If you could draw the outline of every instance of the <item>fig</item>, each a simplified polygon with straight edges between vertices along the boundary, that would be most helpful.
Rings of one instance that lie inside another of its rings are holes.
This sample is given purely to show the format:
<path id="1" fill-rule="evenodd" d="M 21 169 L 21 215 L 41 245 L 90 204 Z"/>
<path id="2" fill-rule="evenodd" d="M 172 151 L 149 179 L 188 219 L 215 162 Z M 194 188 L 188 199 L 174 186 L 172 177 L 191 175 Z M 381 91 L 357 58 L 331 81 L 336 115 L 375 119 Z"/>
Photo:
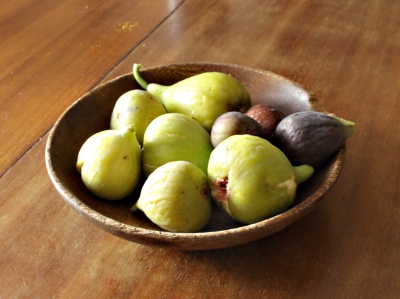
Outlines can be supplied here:
<path id="1" fill-rule="evenodd" d="M 136 80 L 143 88 L 156 97 L 163 103 L 169 113 L 181 113 L 194 118 L 209 132 L 218 116 L 229 111 L 237 111 L 244 112 L 251 106 L 250 95 L 243 85 L 236 79 L 230 75 L 218 72 L 207 72 L 195 75 L 178 82 L 170 86 L 165 86 L 153 83 L 149 84 L 141 77 L 139 71 L 141 64 L 134 64 L 133 69 L 133 73 Z"/>
<path id="2" fill-rule="evenodd" d="M 354 122 L 342 119 L 332 114 L 328 114 L 312 111 L 304 111 L 291 114 L 283 119 L 276 128 L 276 135 L 280 149 L 284 152 L 293 165 L 309 164 L 315 168 L 319 167 L 325 163 L 334 153 L 342 147 L 345 143 L 355 132 Z"/>
<path id="3" fill-rule="evenodd" d="M 190 117 L 179 113 L 168 113 L 158 117 L 150 123 L 144 135 L 142 163 L 142 168 L 145 176 L 148 177 L 155 169 L 168 162 L 181 160 L 193 163 L 206 173 L 209 157 L 213 148 L 210 139 L 210 135 L 197 121 Z"/>
<path id="4" fill-rule="evenodd" d="M 266 219 L 285 211 L 291 206 L 295 199 L 297 186 L 311 176 L 314 170 L 311 166 L 305 165 L 293 167 L 282 151 L 265 139 L 250 135 L 233 135 L 220 143 L 211 154 L 208 167 L 208 182 L 212 198 L 216 204 L 236 221 L 245 224 L 252 224 Z"/>
<path id="5" fill-rule="evenodd" d="M 192 163 L 184 161 L 173 161 L 165 164 L 156 169 L 147 179 L 142 188 L 140 196 L 136 204 L 132 207 L 131 211 L 141 210 L 155 224 L 168 231 L 175 232 L 196 232 L 202 229 L 209 221 L 212 209 L 212 204 L 207 183 L 207 178 L 203 171 Z"/>
<path id="6" fill-rule="evenodd" d="M 245 114 L 256 120 L 261 126 L 263 130 L 264 134 L 264 138 L 271 142 L 274 142 L 275 132 L 276 128 L 280 122 L 284 117 L 283 113 L 275 107 L 269 105 L 263 104 L 256 104 L 248 109 Z"/>
<path id="7" fill-rule="evenodd" d="M 117 100 L 111 115 L 110 128 L 113 129 L 120 129 L 129 125 L 134 125 L 136 129 L 136 138 L 141 146 L 143 143 L 143 135 L 148 125 L 157 117 L 168 112 L 158 99 L 149 93 L 138 89 L 129 91 L 121 95 Z"/>
<path id="8" fill-rule="evenodd" d="M 255 120 L 249 116 L 243 113 L 236 111 L 232 111 L 223 114 L 217 118 L 212 127 L 211 134 L 211 141 L 214 147 L 215 147 L 221 142 L 228 137 L 239 134 L 247 134 L 256 136 L 263 137 L 263 131 L 260 124 Z"/>
<path id="9" fill-rule="evenodd" d="M 135 135 L 135 127 L 131 125 L 118 130 L 106 130 L 97 133 L 88 138 L 82 146 L 78 154 L 76 168 L 81 173 L 81 177 L 84 184 L 91 192 L 102 199 L 111 200 L 118 200 L 127 196 L 134 190 L 138 183 L 141 171 L 141 149 Z"/>

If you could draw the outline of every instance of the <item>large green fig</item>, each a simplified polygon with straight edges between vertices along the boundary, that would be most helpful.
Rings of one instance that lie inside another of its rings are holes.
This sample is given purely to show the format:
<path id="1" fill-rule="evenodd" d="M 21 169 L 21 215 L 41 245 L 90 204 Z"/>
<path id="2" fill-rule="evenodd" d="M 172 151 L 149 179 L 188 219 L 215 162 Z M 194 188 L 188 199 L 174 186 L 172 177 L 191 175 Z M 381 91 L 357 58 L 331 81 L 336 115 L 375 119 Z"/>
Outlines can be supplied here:
<path id="1" fill-rule="evenodd" d="M 129 126 L 118 130 L 108 130 L 102 131 L 93 135 L 84 143 L 79 152 L 76 166 L 81 175 L 82 180 L 86 187 L 94 194 L 103 199 L 112 200 L 118 200 L 123 198 L 130 194 L 135 188 L 139 180 L 141 169 L 141 149 L 135 135 L 135 130 L 133 126 Z"/>
<path id="2" fill-rule="evenodd" d="M 213 149 L 210 139 L 210 135 L 198 122 L 186 115 L 178 113 L 169 113 L 157 117 L 148 127 L 144 135 L 142 164 L 144 173 L 147 178 L 156 168 L 168 162 L 181 160 L 193 163 L 206 173 L 209 157 Z"/>
<path id="3" fill-rule="evenodd" d="M 267 140 L 256 136 L 248 135 L 233 135 L 220 143 L 213 151 L 210 157 L 208 168 L 208 181 L 212 197 L 216 204 L 238 222 L 249 224 L 255 223 L 276 215 L 288 209 L 295 199 L 297 185 L 310 177 L 313 173 L 313 168 L 306 165 L 293 167 L 284 154 Z"/>
<path id="4" fill-rule="evenodd" d="M 175 232 L 196 232 L 202 229 L 209 221 L 212 209 L 212 206 L 207 183 L 207 178 L 203 171 L 193 164 L 185 161 L 170 162 L 156 169 L 146 180 L 142 188 L 140 196 L 136 204 L 132 207 L 131 211 L 142 210 L 151 221 L 160 227 L 168 231 Z"/>
<path id="5" fill-rule="evenodd" d="M 249 93 L 239 81 L 230 75 L 218 72 L 208 72 L 196 75 L 183 80 L 170 86 L 165 86 L 153 83 L 147 84 L 139 73 L 140 64 L 134 64 L 133 71 L 135 77 L 138 83 L 146 90 L 158 98 L 164 105 L 169 113 L 175 112 L 184 114 L 194 118 L 208 131 L 210 131 L 215 120 L 222 114 L 229 111 L 236 111 L 245 112 L 251 105 Z"/>
<path id="6" fill-rule="evenodd" d="M 111 117 L 110 125 L 111 129 L 120 129 L 129 125 L 134 125 L 136 129 L 136 137 L 141 146 L 143 143 L 143 135 L 148 125 L 157 117 L 168 112 L 158 99 L 149 93 L 145 91 L 137 89 L 138 90 L 132 90 L 125 93 L 119 97 L 114 107 Z"/>
<path id="7" fill-rule="evenodd" d="M 275 135 L 278 141 L 279 146 L 289 159 L 293 165 L 297 165 L 306 164 L 315 167 L 319 167 L 324 163 L 339 149 L 345 144 L 346 140 L 352 136 L 355 132 L 354 123 L 337 117 L 331 114 L 325 114 L 320 112 L 310 111 L 304 111 L 291 114 L 283 119 L 276 128 Z"/>

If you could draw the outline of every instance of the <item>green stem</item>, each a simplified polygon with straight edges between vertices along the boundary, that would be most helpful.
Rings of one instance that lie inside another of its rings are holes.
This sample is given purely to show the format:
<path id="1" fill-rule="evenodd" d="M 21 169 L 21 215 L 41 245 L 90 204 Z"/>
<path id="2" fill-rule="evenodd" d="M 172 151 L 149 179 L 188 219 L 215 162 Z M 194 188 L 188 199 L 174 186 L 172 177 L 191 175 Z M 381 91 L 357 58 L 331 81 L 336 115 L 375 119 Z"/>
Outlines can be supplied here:
<path id="1" fill-rule="evenodd" d="M 139 85 L 145 90 L 147 90 L 148 84 L 140 75 L 139 70 L 141 66 L 141 64 L 136 64 L 136 62 L 133 66 L 133 73 L 134 77 Z"/>
<path id="2" fill-rule="evenodd" d="M 354 126 L 355 124 L 356 123 L 348 120 L 342 119 L 341 119 L 343 123 L 350 126 Z"/>
<path id="3" fill-rule="evenodd" d="M 137 204 L 136 204 L 133 206 L 132 207 L 130 210 L 132 212 L 136 212 L 138 209 Z"/>
<path id="4" fill-rule="evenodd" d="M 314 172 L 314 168 L 308 165 L 299 165 L 301 166 L 297 166 L 293 167 L 296 179 L 296 183 L 299 184 L 303 182 L 309 178 Z"/>
<path id="5" fill-rule="evenodd" d="M 345 137 L 346 140 L 353 136 L 355 132 L 355 123 L 351 121 L 346 120 L 341 118 L 339 118 L 342 122 L 344 125 L 343 130 Z"/>

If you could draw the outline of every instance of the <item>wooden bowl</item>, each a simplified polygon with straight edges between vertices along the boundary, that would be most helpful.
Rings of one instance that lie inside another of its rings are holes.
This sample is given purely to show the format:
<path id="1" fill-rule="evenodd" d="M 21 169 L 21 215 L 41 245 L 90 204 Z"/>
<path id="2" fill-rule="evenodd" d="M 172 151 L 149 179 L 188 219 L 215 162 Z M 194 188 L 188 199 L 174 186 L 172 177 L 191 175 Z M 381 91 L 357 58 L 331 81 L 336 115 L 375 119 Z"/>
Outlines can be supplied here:
<path id="1" fill-rule="evenodd" d="M 199 233 L 175 233 L 164 231 L 149 221 L 142 212 L 131 213 L 130 209 L 136 201 L 140 193 L 140 184 L 132 195 L 120 201 L 112 202 L 98 199 L 88 191 L 82 182 L 79 174 L 75 168 L 78 152 L 84 142 L 95 133 L 109 128 L 110 117 L 115 103 L 119 96 L 130 90 L 140 88 L 131 74 L 126 74 L 99 86 L 84 95 L 68 108 L 57 121 L 51 131 L 47 143 L 45 158 L 48 172 L 53 184 L 61 196 L 78 214 L 105 231 L 130 241 L 153 246 L 160 246 L 183 250 L 204 250 L 230 247 L 263 238 L 283 229 L 309 213 L 326 193 L 332 188 L 342 168 L 345 157 L 345 147 L 341 148 L 327 164 L 317 170 L 309 180 L 299 185 L 295 202 L 289 210 L 276 216 L 252 225 L 240 225 L 215 206 L 209 224 Z M 239 80 L 249 91 L 253 104 L 262 103 L 273 105 L 287 115 L 294 112 L 312 110 L 326 112 L 312 94 L 299 85 L 279 75 L 263 70 L 256 70 L 235 65 L 212 63 L 188 63 L 162 66 L 140 71 L 146 82 L 170 85 L 189 76 L 208 71 L 217 71 L 230 74 Z"/>

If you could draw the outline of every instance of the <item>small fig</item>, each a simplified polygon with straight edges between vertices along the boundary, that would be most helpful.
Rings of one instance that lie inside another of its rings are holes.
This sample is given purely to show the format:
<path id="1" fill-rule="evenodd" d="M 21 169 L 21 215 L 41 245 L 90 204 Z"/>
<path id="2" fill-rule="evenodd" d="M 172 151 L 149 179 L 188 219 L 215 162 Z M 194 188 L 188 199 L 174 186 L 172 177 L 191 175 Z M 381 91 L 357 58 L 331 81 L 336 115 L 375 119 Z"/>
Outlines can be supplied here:
<path id="1" fill-rule="evenodd" d="M 202 229 L 208 222 L 211 216 L 212 206 L 207 183 L 207 178 L 203 171 L 193 164 L 185 161 L 174 161 L 163 165 L 155 170 L 146 180 L 142 188 L 140 196 L 136 204 L 132 207 L 131 211 L 141 210 L 154 223 L 165 230 L 173 232 L 196 232 Z"/>
<path id="2" fill-rule="evenodd" d="M 135 135 L 135 128 L 132 126 L 128 126 L 118 130 L 108 130 L 102 131 L 91 136 L 82 146 L 79 152 L 76 167 L 81 174 L 82 181 L 91 192 L 102 199 L 113 200 L 118 200 L 123 198 L 130 194 L 135 188 L 139 180 L 141 169 L 141 149 Z"/>
<path id="3" fill-rule="evenodd" d="M 324 163 L 338 150 L 345 144 L 346 140 L 352 136 L 355 132 L 354 123 L 335 116 L 331 114 L 327 114 L 313 111 L 305 111 L 291 114 L 283 119 L 279 124 L 276 130 L 276 136 L 281 149 L 289 159 L 293 165 L 307 164 L 315 167 L 319 167 Z"/>
<path id="4" fill-rule="evenodd" d="M 136 129 L 136 138 L 141 146 L 143 143 L 143 135 L 148 125 L 157 117 L 168 112 L 159 100 L 148 92 L 139 89 L 137 90 L 132 90 L 125 93 L 119 97 L 115 105 L 111 116 L 110 127 L 112 129 L 119 129 L 129 125 L 134 125 Z"/>
<path id="5" fill-rule="evenodd" d="M 211 141 L 214 147 L 215 147 L 224 140 L 229 137 L 233 135 L 243 134 L 247 134 L 256 136 L 263 137 L 263 131 L 259 123 L 255 120 L 249 116 L 243 113 L 235 111 L 231 111 L 223 114 L 217 118 L 213 126 L 210 134 L 211 136 Z"/>
<path id="6" fill-rule="evenodd" d="M 282 151 L 266 140 L 256 136 L 248 135 L 233 135 L 220 143 L 213 151 L 210 157 L 208 168 L 208 182 L 211 192 L 211 197 L 219 207 L 237 221 L 246 224 L 250 224 L 258 222 L 283 212 L 290 207 L 295 198 L 297 185 L 309 178 L 313 173 L 313 168 L 307 165 L 293 167 Z"/>
<path id="7" fill-rule="evenodd" d="M 256 104 L 248 109 L 245 114 L 251 117 L 257 121 L 261 126 L 264 132 L 264 138 L 271 142 L 275 141 L 274 140 L 276 127 L 277 127 L 279 123 L 284 117 L 283 113 L 275 107 L 263 104 Z"/>

